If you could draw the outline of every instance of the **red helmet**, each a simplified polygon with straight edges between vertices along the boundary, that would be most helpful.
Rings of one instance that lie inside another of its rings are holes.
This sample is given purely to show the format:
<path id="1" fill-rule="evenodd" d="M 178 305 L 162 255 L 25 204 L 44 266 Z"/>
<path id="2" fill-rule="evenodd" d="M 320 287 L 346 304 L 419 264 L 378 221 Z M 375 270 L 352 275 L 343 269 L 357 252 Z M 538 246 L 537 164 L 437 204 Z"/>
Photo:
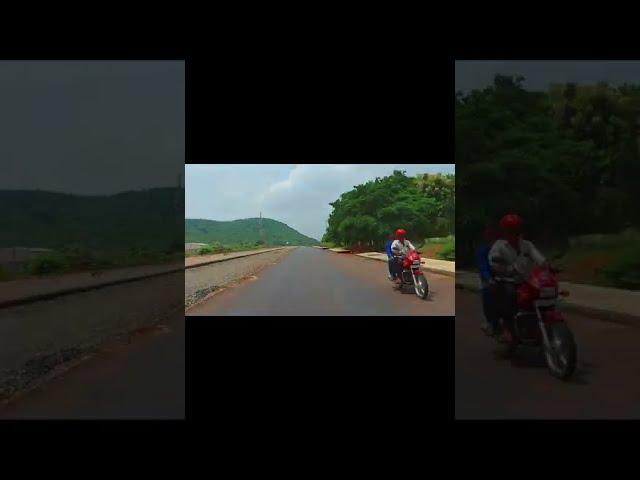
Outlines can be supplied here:
<path id="1" fill-rule="evenodd" d="M 505 232 L 510 233 L 520 233 L 522 228 L 522 221 L 520 217 L 516 214 L 508 214 L 503 216 L 500 222 L 500 226 Z"/>
<path id="2" fill-rule="evenodd" d="M 402 238 L 406 237 L 406 231 L 403 229 L 397 229 L 395 233 L 396 235 L 396 237 Z"/>

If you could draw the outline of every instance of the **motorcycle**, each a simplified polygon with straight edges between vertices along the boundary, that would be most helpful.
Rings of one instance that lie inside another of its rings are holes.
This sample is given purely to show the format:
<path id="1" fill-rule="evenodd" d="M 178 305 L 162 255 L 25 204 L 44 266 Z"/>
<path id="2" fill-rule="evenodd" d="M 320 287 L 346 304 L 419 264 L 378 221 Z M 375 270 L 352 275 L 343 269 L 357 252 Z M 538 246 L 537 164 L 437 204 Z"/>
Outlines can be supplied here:
<path id="1" fill-rule="evenodd" d="M 414 288 L 416 295 L 422 299 L 427 299 L 429 292 L 429 287 L 426 277 L 420 268 L 421 264 L 421 259 L 419 254 L 414 250 L 410 250 L 406 256 L 400 257 L 402 261 L 402 271 L 400 275 L 401 282 L 399 290 L 411 285 Z"/>
<path id="2" fill-rule="evenodd" d="M 565 296 L 569 293 L 560 291 L 556 275 L 560 270 L 538 266 L 533 269 L 525 282 L 519 285 L 516 290 L 517 302 L 518 309 L 514 319 L 513 341 L 507 345 L 507 354 L 514 354 L 520 345 L 532 346 L 542 349 L 548 369 L 553 376 L 565 380 L 569 378 L 575 370 L 577 362 L 577 347 L 573 334 L 567 325 L 561 312 L 557 310 L 558 299 L 560 295 Z"/>

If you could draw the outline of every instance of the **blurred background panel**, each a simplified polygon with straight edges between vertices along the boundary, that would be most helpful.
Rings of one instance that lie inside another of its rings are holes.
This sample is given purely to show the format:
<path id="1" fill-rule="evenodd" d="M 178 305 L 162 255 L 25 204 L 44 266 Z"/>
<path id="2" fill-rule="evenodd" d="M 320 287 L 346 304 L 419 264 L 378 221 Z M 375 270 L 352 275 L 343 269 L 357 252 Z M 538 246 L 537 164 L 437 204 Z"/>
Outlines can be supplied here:
<path id="1" fill-rule="evenodd" d="M 640 386 L 626 382 L 623 378 L 634 375 L 640 363 L 640 209 L 640 65 L 639 61 L 455 61 L 455 160 L 458 179 L 456 194 L 457 265 L 456 270 L 455 385 L 455 418 L 640 418 Z M 494 240 L 485 234 L 487 228 L 497 227 L 503 214 L 516 213 L 523 219 L 523 237 L 533 242 L 550 263 L 559 269 L 559 289 L 569 294 L 556 302 L 577 344 L 577 367 L 571 379 L 563 382 L 549 377 L 541 351 L 519 347 L 515 355 L 506 356 L 500 345 L 481 333 L 491 322 L 499 296 L 481 273 Z"/>
<path id="2" fill-rule="evenodd" d="M 157 363 L 149 362 L 144 369 L 149 393 L 167 369 L 163 362 L 184 366 L 182 326 L 184 249 L 185 71 L 184 61 L 0 61 L 0 206 L 0 357 L 0 395 L 7 400 L 84 355 L 95 354 L 106 344 L 144 331 L 175 332 L 161 341 L 149 343 L 149 358 L 157 355 Z M 102 394 L 104 405 L 91 404 L 67 411 L 48 396 L 23 412 L 60 418 L 69 415 L 120 417 L 177 416 L 184 415 L 184 368 L 164 377 L 182 392 L 170 405 L 150 405 L 145 413 L 142 397 L 152 395 L 132 386 L 137 381 L 132 376 L 121 385 L 112 383 L 119 393 Z M 117 372 L 95 366 L 95 382 L 84 382 L 83 391 L 69 389 L 69 396 L 95 398 L 99 382 L 109 382 Z M 173 352 L 171 358 L 162 355 L 162 349 Z M 137 366 L 148 360 L 142 352 Z M 136 364 L 125 367 L 136 373 Z"/>
<path id="3" fill-rule="evenodd" d="M 639 237 L 640 220 L 638 179 L 640 174 L 640 62 L 590 62 L 534 61 L 504 62 L 456 61 L 455 160 L 459 170 L 457 223 L 459 234 L 457 263 L 462 267 L 474 264 L 474 247 L 488 223 L 496 223 L 503 214 L 516 211 L 524 218 L 526 234 L 545 248 L 546 252 L 564 266 L 566 279 L 609 286 L 640 289 L 640 253 L 632 245 Z"/>

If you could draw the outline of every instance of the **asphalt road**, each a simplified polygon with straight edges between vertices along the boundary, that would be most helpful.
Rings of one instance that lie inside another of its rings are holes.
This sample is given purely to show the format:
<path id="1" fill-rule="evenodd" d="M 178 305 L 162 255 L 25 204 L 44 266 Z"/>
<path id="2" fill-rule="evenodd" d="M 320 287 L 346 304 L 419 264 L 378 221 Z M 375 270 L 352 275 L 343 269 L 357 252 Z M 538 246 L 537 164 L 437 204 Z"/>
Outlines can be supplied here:
<path id="1" fill-rule="evenodd" d="M 173 320 L 158 328 L 144 329 L 129 342 L 114 342 L 104 347 L 102 351 L 39 388 L 27 393 L 4 407 L 0 407 L 0 419 L 185 419 L 185 326 L 183 314 L 179 311 Z"/>
<path id="2" fill-rule="evenodd" d="M 299 247 L 279 262 L 264 269 L 253 279 L 242 282 L 237 286 L 226 289 L 190 309 L 186 315 L 209 315 L 214 316 L 233 315 L 331 316 L 336 315 L 355 316 L 388 315 L 432 315 L 453 316 L 455 307 L 455 278 L 426 272 L 431 291 L 429 299 L 423 300 L 417 297 L 413 290 L 402 293 L 393 290 L 393 284 L 388 280 L 386 263 L 347 254 L 341 254 L 309 247 Z"/>
<path id="3" fill-rule="evenodd" d="M 565 383 L 551 376 L 541 356 L 532 350 L 525 351 L 513 360 L 502 359 L 496 355 L 499 345 L 480 331 L 481 308 L 480 297 L 477 293 L 457 290 L 456 297 L 455 342 L 455 419 L 640 419 L 640 329 L 572 314 L 566 314 L 567 321 L 574 334 L 578 348 L 578 364 L 574 377 Z"/>

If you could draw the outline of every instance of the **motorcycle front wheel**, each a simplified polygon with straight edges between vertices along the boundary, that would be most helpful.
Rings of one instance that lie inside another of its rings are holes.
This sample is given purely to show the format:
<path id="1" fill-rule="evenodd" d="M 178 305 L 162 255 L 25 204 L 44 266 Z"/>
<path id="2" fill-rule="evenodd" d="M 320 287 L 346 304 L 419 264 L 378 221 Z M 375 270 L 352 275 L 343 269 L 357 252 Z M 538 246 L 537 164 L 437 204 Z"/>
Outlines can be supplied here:
<path id="1" fill-rule="evenodd" d="M 426 278 L 422 275 L 416 277 L 415 291 L 418 297 L 422 299 L 426 299 L 428 295 L 429 291 L 429 287 Z"/>
<path id="2" fill-rule="evenodd" d="M 547 365 L 552 375 L 560 379 L 565 380 L 569 378 L 575 370 L 577 363 L 577 347 L 572 333 L 564 322 L 551 325 L 547 330 L 549 338 L 550 348 L 545 347 L 544 352 Z"/>

